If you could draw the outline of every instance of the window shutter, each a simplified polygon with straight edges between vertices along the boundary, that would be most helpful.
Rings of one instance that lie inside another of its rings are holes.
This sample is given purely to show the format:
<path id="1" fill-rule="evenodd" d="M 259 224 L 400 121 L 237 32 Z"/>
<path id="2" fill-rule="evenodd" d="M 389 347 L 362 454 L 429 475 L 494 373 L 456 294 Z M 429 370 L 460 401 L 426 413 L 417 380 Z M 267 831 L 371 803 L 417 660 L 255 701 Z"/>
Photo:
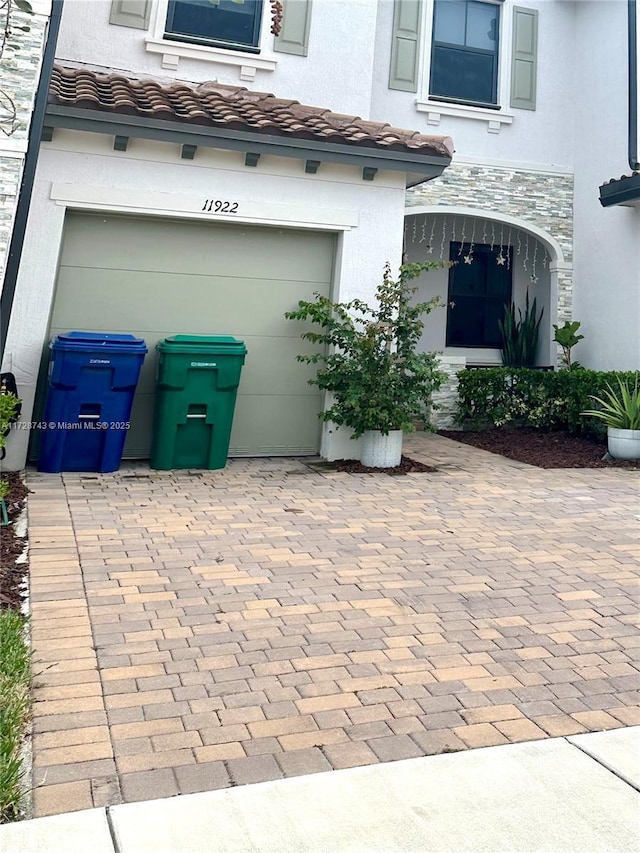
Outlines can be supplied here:
<path id="1" fill-rule="evenodd" d="M 148 30 L 152 0 L 112 0 L 110 18 L 110 24 Z"/>
<path id="2" fill-rule="evenodd" d="M 511 80 L 511 98 L 510 103 L 512 108 L 536 110 L 537 45 L 538 11 L 514 6 L 513 13 L 513 42 Z"/>
<path id="3" fill-rule="evenodd" d="M 283 11 L 282 28 L 280 33 L 275 40 L 274 51 L 302 56 L 308 56 L 308 48 L 312 0 L 283 0 Z"/>
<path id="4" fill-rule="evenodd" d="M 421 0 L 395 0 L 394 9 L 389 85 L 390 89 L 412 92 L 417 92 L 420 51 L 420 43 L 422 12 L 422 5 Z"/>

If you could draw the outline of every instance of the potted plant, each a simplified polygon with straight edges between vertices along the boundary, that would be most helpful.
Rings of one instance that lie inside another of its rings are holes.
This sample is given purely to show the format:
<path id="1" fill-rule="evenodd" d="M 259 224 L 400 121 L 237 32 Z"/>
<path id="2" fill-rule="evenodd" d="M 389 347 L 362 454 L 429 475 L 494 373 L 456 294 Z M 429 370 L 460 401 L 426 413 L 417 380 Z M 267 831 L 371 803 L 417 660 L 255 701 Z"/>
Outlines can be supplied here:
<path id="1" fill-rule="evenodd" d="M 437 297 L 425 302 L 414 302 L 415 288 L 408 284 L 424 271 L 440 267 L 441 263 L 422 262 L 402 265 L 398 279 L 392 279 L 390 264 L 386 264 L 382 281 L 377 287 L 374 307 L 356 298 L 349 303 L 336 303 L 317 293 L 314 301 L 299 301 L 297 310 L 285 313 L 288 319 L 310 322 L 320 328 L 302 333 L 301 337 L 322 347 L 315 355 L 297 355 L 298 361 L 319 366 L 316 376 L 309 382 L 332 394 L 329 407 L 318 415 L 324 421 L 351 428 L 353 440 L 362 437 L 361 462 L 368 467 L 394 467 L 400 463 L 403 431 L 412 431 L 416 420 L 423 419 L 428 429 L 432 393 L 439 388 L 444 379 L 435 354 L 417 351 L 424 325 L 423 318 L 442 302 Z"/>
<path id="2" fill-rule="evenodd" d="M 633 387 L 629 387 L 621 378 L 617 379 L 619 388 L 615 390 L 608 384 L 603 397 L 598 397 L 591 395 L 591 399 L 598 404 L 600 408 L 586 411 L 581 413 L 600 419 L 607 425 L 608 451 L 613 458 L 620 459 L 640 459 L 640 391 L 637 374 Z"/>

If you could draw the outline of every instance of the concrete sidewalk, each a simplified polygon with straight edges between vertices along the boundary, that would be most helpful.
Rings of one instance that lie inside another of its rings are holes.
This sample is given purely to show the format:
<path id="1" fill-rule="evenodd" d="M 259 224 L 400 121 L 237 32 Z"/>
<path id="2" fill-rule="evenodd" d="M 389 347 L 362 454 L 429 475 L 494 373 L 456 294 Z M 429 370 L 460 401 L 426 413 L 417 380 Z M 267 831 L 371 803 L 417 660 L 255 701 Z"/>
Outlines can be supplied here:
<path id="1" fill-rule="evenodd" d="M 245 786 L 224 790 L 76 812 L 0 827 L 0 853 L 118 853 L 332 853 L 468 853 L 586 853 L 636 853 L 640 846 L 640 726 L 626 729 L 440 755 Z"/>

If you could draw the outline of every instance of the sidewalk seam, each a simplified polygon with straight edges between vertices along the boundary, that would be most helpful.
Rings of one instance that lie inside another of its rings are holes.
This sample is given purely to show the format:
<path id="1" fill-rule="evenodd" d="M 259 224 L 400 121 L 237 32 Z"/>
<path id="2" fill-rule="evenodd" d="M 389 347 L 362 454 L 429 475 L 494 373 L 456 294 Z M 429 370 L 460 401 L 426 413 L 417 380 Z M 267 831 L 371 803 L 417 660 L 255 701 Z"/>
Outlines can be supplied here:
<path id="1" fill-rule="evenodd" d="M 118 842 L 116 829 L 111 815 L 111 806 L 105 806 L 105 812 L 106 820 L 114 851 L 114 853 L 122 853 L 121 847 Z"/>
<path id="2" fill-rule="evenodd" d="M 637 792 L 640 793 L 640 785 L 629 778 L 602 759 L 594 755 L 579 745 L 566 738 L 564 739 L 572 746 L 577 749 L 600 765 L 629 786 Z"/>

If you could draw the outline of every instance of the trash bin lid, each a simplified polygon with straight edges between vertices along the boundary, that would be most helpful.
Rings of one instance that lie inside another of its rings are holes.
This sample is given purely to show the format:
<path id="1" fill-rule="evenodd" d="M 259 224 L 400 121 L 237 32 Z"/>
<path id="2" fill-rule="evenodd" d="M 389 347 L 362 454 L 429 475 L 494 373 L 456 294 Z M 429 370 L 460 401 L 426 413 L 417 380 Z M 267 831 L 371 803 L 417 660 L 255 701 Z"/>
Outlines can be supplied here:
<path id="1" fill-rule="evenodd" d="M 53 337 L 50 346 L 54 350 L 97 350 L 112 352 L 144 353 L 148 351 L 145 341 L 130 334 L 96 333 L 81 331 L 73 331 Z"/>
<path id="2" fill-rule="evenodd" d="M 180 335 L 181 334 L 168 337 L 158 342 L 156 349 L 162 353 L 203 353 L 216 354 L 243 355 L 247 352 L 244 342 L 231 336 Z"/>

